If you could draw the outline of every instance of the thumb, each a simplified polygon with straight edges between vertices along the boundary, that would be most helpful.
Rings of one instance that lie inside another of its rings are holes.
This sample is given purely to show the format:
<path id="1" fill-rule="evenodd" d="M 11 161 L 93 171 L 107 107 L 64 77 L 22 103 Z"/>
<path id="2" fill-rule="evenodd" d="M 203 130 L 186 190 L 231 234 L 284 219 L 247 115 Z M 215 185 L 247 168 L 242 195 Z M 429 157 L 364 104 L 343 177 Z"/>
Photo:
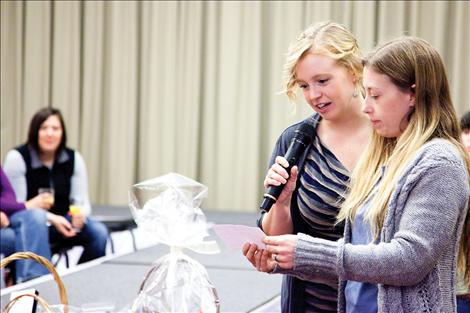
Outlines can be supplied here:
<path id="1" fill-rule="evenodd" d="M 295 189 L 298 173 L 298 168 L 297 166 L 293 166 L 291 170 L 290 176 L 286 185 L 286 188 L 290 189 L 288 190 L 290 191 L 294 191 Z"/>
<path id="2" fill-rule="evenodd" d="M 265 236 L 262 241 L 267 245 L 278 245 L 280 236 Z"/>

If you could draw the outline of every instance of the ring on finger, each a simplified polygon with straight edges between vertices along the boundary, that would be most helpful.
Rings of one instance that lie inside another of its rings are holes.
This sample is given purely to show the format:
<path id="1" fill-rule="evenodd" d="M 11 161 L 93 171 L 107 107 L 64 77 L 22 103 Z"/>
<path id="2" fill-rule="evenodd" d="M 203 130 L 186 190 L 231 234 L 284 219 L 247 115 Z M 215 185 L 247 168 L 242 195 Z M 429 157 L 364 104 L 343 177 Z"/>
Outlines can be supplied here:
<path id="1" fill-rule="evenodd" d="M 275 262 L 278 262 L 277 255 L 278 254 L 273 254 L 272 257 Z"/>

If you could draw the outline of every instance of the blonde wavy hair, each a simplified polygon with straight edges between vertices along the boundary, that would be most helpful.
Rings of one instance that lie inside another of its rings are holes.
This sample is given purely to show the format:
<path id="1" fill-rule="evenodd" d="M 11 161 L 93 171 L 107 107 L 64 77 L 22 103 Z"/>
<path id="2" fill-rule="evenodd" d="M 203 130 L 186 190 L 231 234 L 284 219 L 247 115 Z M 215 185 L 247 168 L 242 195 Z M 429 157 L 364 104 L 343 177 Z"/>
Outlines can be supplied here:
<path id="1" fill-rule="evenodd" d="M 329 21 L 315 24 L 309 27 L 301 33 L 295 42 L 291 43 L 288 50 L 286 61 L 284 65 L 284 72 L 285 88 L 284 92 L 290 100 L 295 100 L 297 84 L 296 71 L 297 64 L 307 53 L 324 55 L 334 59 L 357 77 L 356 85 L 357 89 L 364 93 L 362 86 L 362 71 L 363 69 L 362 58 L 356 38 L 342 25 Z"/>
<path id="2" fill-rule="evenodd" d="M 401 37 L 378 47 L 364 60 L 364 65 L 378 73 L 387 75 L 396 86 L 405 90 L 410 90 L 411 86 L 415 83 L 415 108 L 408 117 L 409 121 L 408 125 L 399 138 L 385 138 L 374 132 L 368 147 L 361 157 L 351 176 L 351 183 L 349 193 L 338 216 L 338 221 L 348 220 L 353 221 L 359 208 L 369 196 L 380 176 L 382 165 L 387 165 L 387 169 L 378 188 L 376 195 L 372 201 L 370 210 L 366 213 L 365 218 L 370 224 L 375 238 L 377 238 L 385 218 L 389 201 L 397 183 L 405 168 L 415 155 L 418 149 L 433 138 L 443 138 L 448 140 L 457 147 L 466 163 L 470 178 L 470 160 L 460 142 L 460 131 L 458 119 L 451 98 L 449 86 L 445 68 L 442 59 L 436 50 L 424 40 L 413 37 Z M 469 228 L 469 219 L 467 215 L 459 251 L 458 269 L 464 278 L 466 285 L 470 285 Z"/>

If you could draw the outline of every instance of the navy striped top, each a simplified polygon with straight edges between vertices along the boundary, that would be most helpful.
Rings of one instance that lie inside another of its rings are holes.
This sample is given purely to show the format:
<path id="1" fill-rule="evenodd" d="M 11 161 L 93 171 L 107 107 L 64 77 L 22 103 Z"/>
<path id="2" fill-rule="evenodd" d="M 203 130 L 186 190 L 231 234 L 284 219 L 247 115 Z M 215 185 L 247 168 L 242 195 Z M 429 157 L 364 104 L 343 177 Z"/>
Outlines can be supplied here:
<path id="1" fill-rule="evenodd" d="M 349 172 L 330 151 L 321 142 L 316 135 L 308 152 L 300 177 L 300 183 L 297 196 L 297 202 L 301 216 L 309 227 L 309 235 L 330 240 L 337 240 L 343 236 L 343 225 L 335 225 L 336 221 L 336 217 L 339 212 L 342 201 L 343 202 L 349 179 Z M 306 312 L 337 312 L 337 290 L 338 286 L 337 281 L 335 282 L 319 279 L 318 281 L 314 281 L 305 282 L 304 307 Z"/>

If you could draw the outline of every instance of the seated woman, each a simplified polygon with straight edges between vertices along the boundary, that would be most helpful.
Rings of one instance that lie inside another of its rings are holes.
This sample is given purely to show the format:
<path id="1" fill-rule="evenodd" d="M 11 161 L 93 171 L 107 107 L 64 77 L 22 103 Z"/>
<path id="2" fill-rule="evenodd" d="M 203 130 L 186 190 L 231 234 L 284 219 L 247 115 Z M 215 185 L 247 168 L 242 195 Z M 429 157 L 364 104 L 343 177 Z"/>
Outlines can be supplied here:
<path id="1" fill-rule="evenodd" d="M 49 242 L 56 247 L 69 247 L 77 245 L 83 246 L 84 250 L 78 262 L 82 263 L 105 255 L 108 233 L 105 225 L 86 216 L 91 213 L 91 207 L 89 201 L 87 175 L 84 160 L 79 153 L 66 147 L 66 130 L 62 115 L 58 109 L 50 108 L 43 108 L 34 115 L 30 123 L 27 142 L 7 153 L 4 164 L 5 171 L 15 191 L 19 201 L 25 201 L 36 196 L 40 188 L 54 188 L 54 200 L 46 218 L 53 227 L 49 227 Z M 70 215 L 69 207 L 72 203 L 79 206 L 81 210 Z"/>
<path id="2" fill-rule="evenodd" d="M 16 252 L 25 251 L 29 251 L 49 259 L 51 258 L 48 237 L 48 231 L 46 221 L 46 212 L 50 207 L 41 194 L 24 203 L 17 202 L 14 191 L 2 168 L 0 166 L 0 180 L 1 184 L 0 197 L 0 253 L 6 256 Z M 42 275 L 49 274 L 48 270 L 43 266 L 35 261 L 29 260 L 19 260 L 15 262 L 15 275 L 17 284 Z"/>

